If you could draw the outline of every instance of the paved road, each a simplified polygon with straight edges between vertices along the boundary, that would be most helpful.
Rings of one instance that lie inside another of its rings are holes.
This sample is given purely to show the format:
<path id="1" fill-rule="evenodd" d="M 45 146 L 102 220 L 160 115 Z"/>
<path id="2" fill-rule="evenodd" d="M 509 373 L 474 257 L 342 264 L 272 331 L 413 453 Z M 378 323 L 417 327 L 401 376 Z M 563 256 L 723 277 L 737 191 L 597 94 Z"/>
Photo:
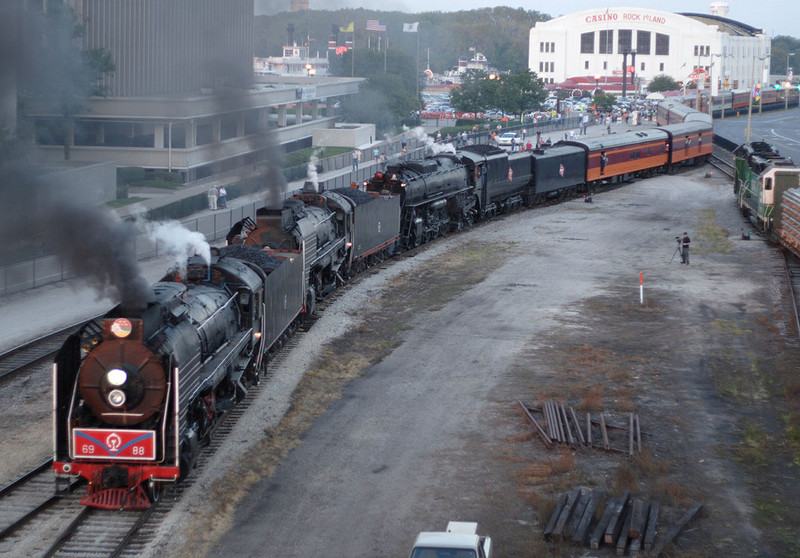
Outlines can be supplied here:
<path id="1" fill-rule="evenodd" d="M 783 155 L 790 156 L 796 161 L 800 161 L 800 109 L 792 109 L 788 111 L 780 111 L 765 113 L 759 116 L 755 113 L 751 119 L 751 140 L 764 140 L 776 146 Z M 738 118 L 717 119 L 714 123 L 715 133 L 737 143 L 744 143 L 746 135 L 747 117 L 746 113 Z"/>

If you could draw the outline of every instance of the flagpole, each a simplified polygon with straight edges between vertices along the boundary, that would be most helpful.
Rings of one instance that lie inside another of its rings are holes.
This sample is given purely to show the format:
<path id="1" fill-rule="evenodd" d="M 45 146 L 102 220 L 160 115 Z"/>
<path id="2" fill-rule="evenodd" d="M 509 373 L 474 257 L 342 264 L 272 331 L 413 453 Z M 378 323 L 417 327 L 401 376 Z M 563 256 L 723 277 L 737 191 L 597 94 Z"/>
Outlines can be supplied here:
<path id="1" fill-rule="evenodd" d="M 416 60 L 416 72 L 415 76 L 416 88 L 416 96 L 419 101 L 419 32 L 417 28 L 417 37 Z"/>
<path id="2" fill-rule="evenodd" d="M 387 71 L 387 63 L 388 41 L 388 29 L 384 32 L 385 34 L 385 38 L 384 59 L 384 73 L 388 72 Z"/>
<path id="3" fill-rule="evenodd" d="M 352 37 L 352 41 L 351 62 L 351 77 L 354 77 L 354 68 L 355 46 L 355 25 L 353 28 Z"/>

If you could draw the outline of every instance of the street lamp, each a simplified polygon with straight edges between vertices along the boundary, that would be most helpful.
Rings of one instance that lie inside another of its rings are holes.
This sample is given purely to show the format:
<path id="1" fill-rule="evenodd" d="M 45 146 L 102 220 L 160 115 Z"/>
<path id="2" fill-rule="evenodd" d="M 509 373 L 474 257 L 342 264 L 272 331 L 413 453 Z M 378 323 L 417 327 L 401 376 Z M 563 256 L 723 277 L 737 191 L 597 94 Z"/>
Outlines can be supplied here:
<path id="1" fill-rule="evenodd" d="M 746 131 L 746 141 L 745 143 L 749 144 L 751 136 L 751 126 L 752 106 L 753 98 L 755 90 L 755 71 L 756 59 L 763 61 L 770 56 L 766 55 L 761 57 L 753 57 L 752 68 L 751 77 L 752 75 L 752 81 L 749 93 L 748 114 L 747 126 Z"/>
<path id="2" fill-rule="evenodd" d="M 599 87 L 599 81 L 601 77 L 599 74 L 595 74 L 594 77 L 596 83 L 596 87 L 594 93 L 594 95 L 597 95 Z"/>
<path id="3" fill-rule="evenodd" d="M 758 76 L 761 92 L 761 97 L 759 100 L 759 117 L 762 113 L 763 101 L 763 88 L 764 60 L 769 59 L 771 54 L 767 53 L 763 58 L 759 57 L 762 62 L 760 67 L 759 78 Z"/>
<path id="4" fill-rule="evenodd" d="M 789 60 L 790 56 L 794 56 L 796 53 L 787 53 L 786 74 L 787 72 L 787 82 L 789 85 L 788 87 L 784 87 L 785 107 L 785 110 L 788 110 L 788 103 L 789 89 L 791 86 L 791 81 L 789 75 Z"/>
<path id="5" fill-rule="evenodd" d="M 308 63 L 305 66 L 306 71 L 307 69 L 307 75 L 310 77 L 312 74 L 312 64 Z"/>

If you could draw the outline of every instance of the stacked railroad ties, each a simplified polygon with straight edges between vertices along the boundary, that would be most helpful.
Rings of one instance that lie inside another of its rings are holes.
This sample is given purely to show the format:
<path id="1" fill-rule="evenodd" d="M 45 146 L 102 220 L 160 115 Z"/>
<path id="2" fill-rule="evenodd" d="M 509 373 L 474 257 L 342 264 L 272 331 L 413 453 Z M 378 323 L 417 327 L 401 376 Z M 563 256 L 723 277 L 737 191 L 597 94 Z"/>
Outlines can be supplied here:
<path id="1" fill-rule="evenodd" d="M 592 418 L 591 413 L 586 412 L 585 423 L 585 431 L 573 407 L 549 400 L 540 408 L 528 405 L 519 400 L 519 405 L 536 429 L 541 440 L 548 449 L 553 449 L 556 444 L 566 444 L 574 448 L 581 447 L 590 447 L 623 453 L 633 456 L 635 451 L 640 454 L 642 447 L 641 438 L 641 432 L 638 414 L 628 413 L 628 427 L 607 424 L 604 413 L 600 413 L 598 418 Z M 612 446 L 609 439 L 609 430 L 618 431 L 627 431 L 626 448 Z M 593 433 L 595 425 L 599 430 L 599 437 Z M 540 420 L 535 419 L 535 412 L 543 416 Z M 593 443 L 596 438 L 599 443 Z"/>
<path id="2" fill-rule="evenodd" d="M 796 189 L 788 189 L 784 191 L 782 199 L 782 211 L 780 227 L 782 229 L 778 235 L 781 242 L 794 254 L 800 255 L 800 220 L 800 191 Z"/>
<path id="3" fill-rule="evenodd" d="M 598 549 L 602 544 L 615 548 L 618 555 L 624 555 L 628 549 L 630 556 L 637 556 L 641 550 L 657 556 L 675 539 L 683 528 L 698 514 L 702 507 L 699 503 L 693 505 L 658 543 L 654 546 L 660 506 L 658 502 L 647 502 L 641 499 L 631 499 L 629 492 L 606 499 L 604 513 L 595 522 L 595 513 L 604 497 L 601 491 L 577 488 L 560 497 L 544 531 L 544 538 L 549 541 L 566 541 Z M 540 407 L 518 402 L 524 413 L 535 428 L 539 437 L 547 449 L 552 449 L 560 445 L 574 448 L 587 447 L 627 454 L 631 457 L 642 451 L 641 432 L 638 413 L 628 413 L 628 427 L 608 424 L 602 411 L 596 419 L 588 412 L 585 417 L 585 431 L 573 407 L 549 399 Z M 624 441 L 620 441 L 618 436 L 609 436 L 609 432 L 625 432 Z M 542 416 L 537 420 L 537 414 Z"/>

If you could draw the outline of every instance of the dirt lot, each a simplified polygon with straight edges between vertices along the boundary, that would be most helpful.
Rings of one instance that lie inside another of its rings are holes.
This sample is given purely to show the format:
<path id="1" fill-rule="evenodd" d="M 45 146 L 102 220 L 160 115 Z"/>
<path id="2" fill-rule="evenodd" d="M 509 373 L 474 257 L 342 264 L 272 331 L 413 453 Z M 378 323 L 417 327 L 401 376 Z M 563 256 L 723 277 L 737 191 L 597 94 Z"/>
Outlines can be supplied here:
<path id="1" fill-rule="evenodd" d="M 278 373 L 294 376 L 307 365 L 310 371 L 293 393 L 283 421 L 277 394 L 270 397 L 268 418 L 264 412 L 229 443 L 242 448 L 222 457 L 224 465 L 203 473 L 205 493 L 166 527 L 171 535 L 154 540 L 153 553 L 225 555 L 258 553 L 267 539 L 275 556 L 308 556 L 335 547 L 339 556 L 404 556 L 418 530 L 442 528 L 448 519 L 476 520 L 493 537 L 497 556 L 607 556 L 614 552 L 544 542 L 541 532 L 560 494 L 582 485 L 613 495 L 624 491 L 661 504 L 661 534 L 694 502 L 703 503 L 703 512 L 666 552 L 670 556 L 797 556 L 800 491 L 797 466 L 800 461 L 798 342 L 786 302 L 788 294 L 777 249 L 760 240 L 740 241 L 743 222 L 735 210 L 728 183 L 694 171 L 675 177 L 658 177 L 596 196 L 594 205 L 576 201 L 507 217 L 437 244 L 422 253 L 365 278 L 324 314 L 314 333 L 294 350 L 307 355 L 303 362 L 286 362 Z M 624 424 L 630 411 L 641 415 L 644 452 L 635 458 L 595 449 L 545 450 L 517 405 L 519 399 L 534 403 L 557 398 L 581 412 L 604 412 L 610 424 Z M 694 242 L 690 267 L 673 260 L 674 236 L 688 229 Z M 639 302 L 639 274 L 644 271 L 644 304 Z M 254 445 L 252 436 L 261 427 L 268 435 Z"/>

